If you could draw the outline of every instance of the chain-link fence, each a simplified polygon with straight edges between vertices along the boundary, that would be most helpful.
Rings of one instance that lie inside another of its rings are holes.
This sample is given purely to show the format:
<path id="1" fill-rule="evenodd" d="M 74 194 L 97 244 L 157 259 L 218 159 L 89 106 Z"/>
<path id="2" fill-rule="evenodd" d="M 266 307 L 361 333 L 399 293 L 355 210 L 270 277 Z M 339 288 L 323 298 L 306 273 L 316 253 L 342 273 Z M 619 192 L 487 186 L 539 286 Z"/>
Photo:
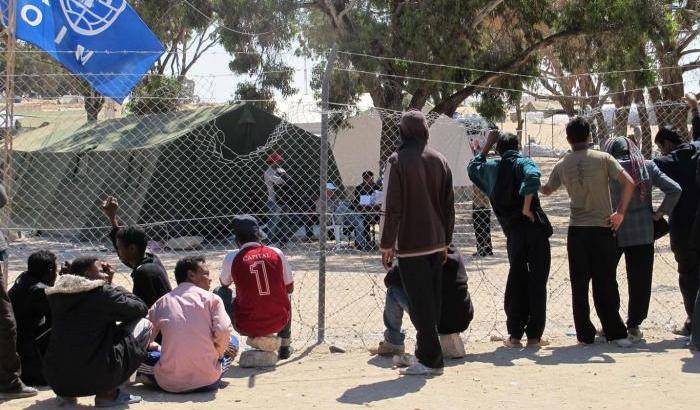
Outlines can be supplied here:
<path id="1" fill-rule="evenodd" d="M 10 237 L 10 272 L 13 277 L 24 269 L 27 255 L 39 249 L 51 249 L 63 261 L 88 253 L 101 255 L 118 267 L 118 284 L 131 286 L 126 267 L 120 266 L 106 236 L 110 228 L 98 205 L 105 196 L 116 196 L 120 204 L 119 217 L 123 223 L 143 225 L 150 237 L 150 249 L 160 256 L 171 276 L 176 259 L 186 254 L 205 254 L 213 272 L 217 272 L 226 252 L 234 247 L 230 221 L 235 214 L 254 214 L 260 219 L 266 242 L 279 246 L 289 257 L 295 274 L 293 339 L 298 347 L 315 342 L 322 322 L 327 341 L 351 347 L 376 343 L 383 334 L 382 310 L 385 296 L 384 273 L 376 247 L 380 214 L 382 163 L 399 144 L 398 121 L 400 113 L 375 109 L 362 112 L 342 106 L 331 107 L 333 121 L 328 140 L 328 158 L 321 158 L 323 140 L 316 122 L 321 112 L 316 104 L 299 104 L 297 112 L 312 121 L 295 125 L 261 109 L 254 103 L 214 103 L 196 98 L 198 84 L 173 88 L 168 78 L 149 77 L 151 88 L 141 87 L 123 107 L 84 91 L 82 82 L 69 75 L 35 76 L 16 75 L 12 149 L 7 156 L 5 183 L 12 199 L 4 211 L 4 226 Z M 455 244 L 463 254 L 476 313 L 466 337 L 480 341 L 505 332 L 503 296 L 509 266 L 503 233 L 491 213 L 487 199 L 474 188 L 466 175 L 466 165 L 473 156 L 472 141 L 482 139 L 489 124 L 477 117 L 466 115 L 458 119 L 430 115 L 430 144 L 445 154 L 453 170 L 456 202 Z M 560 192 L 542 202 L 555 228 L 548 293 L 548 334 L 564 334 L 573 326 L 565 235 L 569 209 L 565 193 Z M 523 152 L 532 156 L 546 177 L 566 148 L 563 128 L 568 117 L 543 111 L 526 113 L 521 130 L 516 120 L 502 123 L 502 129 L 523 132 Z M 658 241 L 652 302 L 646 326 L 659 330 L 685 319 L 673 258 L 666 239 Z M 619 131 L 642 136 L 655 131 L 660 121 L 652 114 L 637 125 L 632 115 L 624 128 L 596 123 L 598 141 Z M 624 263 L 618 268 L 624 313 L 627 296 Z M 601 110 L 585 114 L 594 120 L 610 115 Z M 321 179 L 321 163 L 328 163 L 328 178 Z M 677 116 L 687 114 L 678 104 L 664 104 L 676 107 Z M 327 233 L 320 232 L 321 219 L 325 218 Z M 327 215 L 318 213 L 325 200 Z M 410 323 L 406 317 L 405 326 L 411 336 Z M 320 246 L 319 238 L 326 238 L 325 246 Z"/>

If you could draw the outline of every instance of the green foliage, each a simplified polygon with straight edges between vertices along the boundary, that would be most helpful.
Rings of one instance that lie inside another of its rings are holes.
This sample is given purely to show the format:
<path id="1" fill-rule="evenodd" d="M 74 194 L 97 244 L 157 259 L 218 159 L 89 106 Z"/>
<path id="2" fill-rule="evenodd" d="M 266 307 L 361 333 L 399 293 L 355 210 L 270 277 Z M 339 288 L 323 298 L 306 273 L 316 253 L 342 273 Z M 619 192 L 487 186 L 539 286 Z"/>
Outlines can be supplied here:
<path id="1" fill-rule="evenodd" d="M 507 113 L 506 110 L 506 105 L 503 99 L 497 95 L 485 94 L 475 103 L 473 105 L 478 114 L 485 118 L 493 122 L 500 122 L 504 121 Z"/>
<path id="2" fill-rule="evenodd" d="M 130 114 L 140 115 L 165 113 L 174 111 L 183 104 L 190 100 L 191 96 L 185 94 L 182 82 L 178 78 L 156 75 L 150 75 L 145 78 L 133 91 L 127 104 L 126 108 Z"/>
<path id="3" fill-rule="evenodd" d="M 274 96 L 271 90 L 260 89 L 254 82 L 243 82 L 238 84 L 235 95 L 236 99 L 234 102 L 239 101 L 246 101 L 268 112 L 274 113 L 276 109 L 276 103 L 273 99 Z"/>

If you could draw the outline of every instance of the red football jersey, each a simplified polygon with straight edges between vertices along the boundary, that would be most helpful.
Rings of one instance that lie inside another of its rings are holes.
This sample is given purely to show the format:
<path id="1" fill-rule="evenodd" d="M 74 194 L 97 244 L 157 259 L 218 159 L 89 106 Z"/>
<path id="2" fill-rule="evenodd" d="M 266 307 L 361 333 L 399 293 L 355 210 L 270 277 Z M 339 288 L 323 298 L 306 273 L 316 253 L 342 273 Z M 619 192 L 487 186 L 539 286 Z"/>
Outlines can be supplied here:
<path id="1" fill-rule="evenodd" d="M 253 337 L 269 335 L 281 331 L 291 318 L 291 304 L 285 287 L 290 278 L 285 278 L 285 269 L 289 270 L 279 250 L 259 244 L 247 244 L 234 255 L 231 265 L 230 276 L 235 286 L 235 298 L 233 303 L 234 319 L 234 325 L 241 334 Z"/>

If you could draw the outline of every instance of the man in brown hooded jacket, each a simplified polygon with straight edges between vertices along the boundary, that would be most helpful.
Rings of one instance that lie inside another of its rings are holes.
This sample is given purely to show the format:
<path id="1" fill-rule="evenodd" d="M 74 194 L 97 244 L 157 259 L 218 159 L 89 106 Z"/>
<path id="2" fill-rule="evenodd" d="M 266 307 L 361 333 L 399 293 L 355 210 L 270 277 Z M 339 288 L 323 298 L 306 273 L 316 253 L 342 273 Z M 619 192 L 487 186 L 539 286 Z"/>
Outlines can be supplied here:
<path id="1" fill-rule="evenodd" d="M 384 186 L 385 197 L 381 227 L 381 248 L 384 267 L 389 269 L 396 255 L 404 288 L 407 294 L 411 320 L 417 331 L 416 364 L 402 370 L 402 374 L 415 375 L 442 374 L 443 360 L 437 329 L 441 308 L 442 276 L 442 266 L 446 259 L 447 246 L 452 242 L 455 217 L 452 173 L 444 156 L 427 145 L 429 133 L 425 117 L 420 111 L 413 110 L 403 113 L 400 123 L 401 144 L 398 150 L 388 159 L 385 171 Z"/>

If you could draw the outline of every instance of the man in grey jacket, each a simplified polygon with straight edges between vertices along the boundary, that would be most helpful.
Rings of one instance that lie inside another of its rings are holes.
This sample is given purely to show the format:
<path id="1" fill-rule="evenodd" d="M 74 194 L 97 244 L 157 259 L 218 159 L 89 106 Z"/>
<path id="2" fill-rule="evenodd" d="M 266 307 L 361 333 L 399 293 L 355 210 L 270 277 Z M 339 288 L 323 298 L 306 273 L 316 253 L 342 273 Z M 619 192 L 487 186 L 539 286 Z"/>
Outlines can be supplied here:
<path id="1" fill-rule="evenodd" d="M 403 113 L 400 123 L 401 146 L 388 160 L 384 180 L 385 200 L 383 206 L 380 246 L 384 266 L 388 271 L 397 256 L 401 279 L 408 298 L 410 318 L 417 331 L 416 364 L 402 370 L 401 374 L 414 375 L 438 375 L 443 373 L 443 359 L 437 328 L 441 310 L 442 266 L 446 261 L 447 247 L 452 241 L 455 217 L 452 173 L 444 156 L 427 145 L 429 133 L 425 118 L 420 111 L 413 110 Z"/>
<path id="2" fill-rule="evenodd" d="M 20 378 L 20 360 L 16 350 L 17 334 L 17 328 L 10 300 L 8 296 L 3 275 L 8 274 L 2 270 L 2 264 L 7 256 L 7 243 L 3 234 L 0 231 L 0 253 L 2 257 L 0 260 L 0 400 L 4 400 L 29 397 L 37 395 L 37 390 L 24 385 Z M 2 208 L 7 204 L 8 200 L 4 185 L 0 184 L 0 208 Z"/>

